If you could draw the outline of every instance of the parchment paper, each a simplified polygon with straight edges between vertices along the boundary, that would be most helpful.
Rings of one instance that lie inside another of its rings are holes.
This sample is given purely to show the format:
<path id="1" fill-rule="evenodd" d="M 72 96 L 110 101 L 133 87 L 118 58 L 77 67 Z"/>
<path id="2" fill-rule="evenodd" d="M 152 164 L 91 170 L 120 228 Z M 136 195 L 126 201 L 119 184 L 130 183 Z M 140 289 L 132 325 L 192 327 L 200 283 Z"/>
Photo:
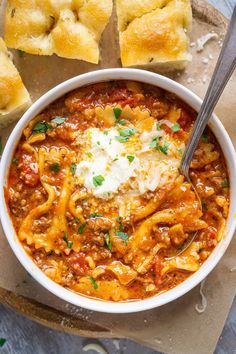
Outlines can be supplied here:
<path id="1" fill-rule="evenodd" d="M 160 351 L 170 354 L 208 354 L 213 353 L 235 294 L 236 284 L 236 272 L 231 271 L 236 265 L 236 239 L 234 238 L 224 257 L 207 279 L 203 290 L 207 298 L 208 304 L 205 312 L 200 314 L 195 311 L 195 305 L 200 302 L 199 286 L 178 300 L 160 308 L 136 314 L 120 315 L 103 314 L 84 310 L 66 303 L 48 292 L 31 278 L 16 259 L 7 242 L 0 224 L 0 287 L 25 296 L 79 318 L 99 325 L 109 330 L 111 334 L 117 337 L 127 337 Z M 99 66 L 73 60 L 68 60 L 57 57 L 45 57 L 33 56 L 25 54 L 21 58 L 14 50 L 14 60 L 34 101 L 50 88 L 66 79 L 81 73 L 105 67 L 116 67 L 120 65 L 116 55 L 119 51 L 116 44 L 114 24 L 113 19 L 107 28 L 103 37 L 102 48 L 102 60 Z M 191 41 L 196 43 L 196 39 L 212 30 L 219 34 L 219 38 L 209 42 L 203 52 L 197 53 L 193 42 L 191 49 L 193 55 L 193 61 L 184 72 L 170 74 L 173 78 L 189 87 L 200 96 L 204 95 L 206 89 L 219 53 L 221 41 L 225 31 L 225 22 L 222 16 L 216 13 L 212 16 L 202 0 L 194 1 L 195 17 Z M 235 98 L 236 90 L 236 76 L 234 76 L 222 97 L 216 111 L 229 133 L 236 146 L 236 102 Z M 3 140 L 7 139 L 12 127 L 1 132 Z M 61 323 L 62 329 L 65 324 L 66 318 Z"/>

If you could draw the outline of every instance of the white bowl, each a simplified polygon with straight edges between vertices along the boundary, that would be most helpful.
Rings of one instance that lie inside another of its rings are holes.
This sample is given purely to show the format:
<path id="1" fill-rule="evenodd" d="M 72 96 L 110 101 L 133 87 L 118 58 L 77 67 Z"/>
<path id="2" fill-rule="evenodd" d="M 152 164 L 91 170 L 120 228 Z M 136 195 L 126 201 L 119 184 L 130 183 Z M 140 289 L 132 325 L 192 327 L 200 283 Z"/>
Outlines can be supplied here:
<path id="1" fill-rule="evenodd" d="M 146 71 L 134 69 L 107 69 L 88 73 L 78 76 L 60 84 L 45 94 L 29 108 L 20 120 L 14 129 L 9 138 L 3 153 L 0 168 L 0 196 L 1 204 L 0 215 L 4 231 L 11 247 L 17 257 L 26 270 L 30 274 L 43 286 L 48 290 L 60 298 L 72 304 L 96 311 L 111 313 L 123 313 L 136 312 L 151 309 L 168 303 L 178 298 L 188 292 L 198 284 L 210 273 L 220 260 L 227 248 L 234 233 L 236 222 L 235 214 L 236 210 L 236 154 L 232 143 L 222 124 L 214 114 L 210 121 L 210 127 L 215 135 L 222 149 L 227 162 L 230 180 L 230 209 L 225 234 L 221 242 L 217 245 L 215 249 L 199 270 L 182 283 L 174 288 L 164 293 L 139 301 L 117 303 L 92 299 L 72 292 L 66 289 L 49 279 L 34 263 L 24 250 L 16 235 L 10 218 L 8 212 L 4 197 L 4 187 L 7 181 L 8 172 L 15 147 L 19 140 L 23 130 L 30 120 L 38 114 L 51 103 L 66 93 L 79 87 L 103 81 L 114 80 L 134 80 L 148 83 L 174 93 L 181 99 L 198 112 L 201 105 L 202 100 L 188 89 L 177 83 L 163 76 Z"/>

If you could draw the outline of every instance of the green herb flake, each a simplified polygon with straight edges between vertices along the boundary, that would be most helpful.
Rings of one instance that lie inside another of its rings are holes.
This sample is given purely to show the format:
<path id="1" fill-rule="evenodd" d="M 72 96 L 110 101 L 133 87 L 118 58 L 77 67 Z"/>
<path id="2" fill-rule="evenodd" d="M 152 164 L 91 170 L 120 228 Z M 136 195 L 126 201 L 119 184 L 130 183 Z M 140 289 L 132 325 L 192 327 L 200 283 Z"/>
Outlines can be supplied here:
<path id="1" fill-rule="evenodd" d="M 54 163 L 50 165 L 50 170 L 53 172 L 58 173 L 60 170 L 60 164 L 58 163 Z"/>
<path id="2" fill-rule="evenodd" d="M 114 162 L 120 159 L 118 158 L 116 158 L 111 161 Z"/>
<path id="3" fill-rule="evenodd" d="M 107 130 L 102 133 L 107 136 L 108 134 L 108 130 Z"/>
<path id="4" fill-rule="evenodd" d="M 1 156 L 3 152 L 3 148 L 2 139 L 0 136 L 0 156 Z"/>
<path id="5" fill-rule="evenodd" d="M 33 133 L 45 133 L 50 129 L 52 129 L 52 126 L 46 122 L 39 122 L 35 124 L 32 130 Z"/>
<path id="6" fill-rule="evenodd" d="M 184 155 L 183 154 L 183 149 L 180 148 L 177 150 L 180 156 Z"/>
<path id="7" fill-rule="evenodd" d="M 91 213 L 89 216 L 90 220 L 91 219 L 99 217 L 103 217 L 103 214 L 97 213 Z"/>
<path id="8" fill-rule="evenodd" d="M 128 242 L 129 237 L 127 233 L 121 231 L 117 231 L 116 234 L 117 236 L 121 238 L 126 245 L 127 245 L 127 240 Z"/>
<path id="9" fill-rule="evenodd" d="M 122 112 L 122 110 L 121 109 L 117 107 L 118 108 L 113 108 L 114 115 L 117 121 L 120 117 Z"/>
<path id="10" fill-rule="evenodd" d="M 104 236 L 106 245 L 109 250 L 112 251 L 112 244 L 110 240 L 110 235 L 108 231 Z"/>
<path id="11" fill-rule="evenodd" d="M 81 224 L 78 229 L 78 233 L 81 234 L 82 234 L 87 224 L 87 222 L 85 222 Z"/>
<path id="12" fill-rule="evenodd" d="M 208 143 L 209 139 L 208 135 L 205 133 L 203 133 L 201 139 L 203 143 Z"/>
<path id="13" fill-rule="evenodd" d="M 167 155 L 169 147 L 169 143 L 165 142 L 164 142 L 163 146 L 159 146 L 159 150 L 164 154 Z"/>
<path id="14" fill-rule="evenodd" d="M 14 7 L 11 11 L 11 18 L 13 18 L 15 14 L 16 10 Z"/>
<path id="15" fill-rule="evenodd" d="M 128 155 L 127 158 L 130 163 L 134 161 L 133 160 L 136 158 L 134 156 L 130 155 Z"/>
<path id="16" fill-rule="evenodd" d="M 86 152 L 86 155 L 90 158 L 94 157 L 93 156 L 91 152 Z"/>
<path id="17" fill-rule="evenodd" d="M 161 130 L 161 126 L 159 122 L 158 123 L 157 121 L 156 126 L 157 131 L 160 131 Z"/>
<path id="18" fill-rule="evenodd" d="M 73 242 L 72 241 L 68 241 L 67 245 L 70 250 L 73 246 Z"/>
<path id="19" fill-rule="evenodd" d="M 157 148 L 159 144 L 158 142 L 158 138 L 156 137 L 152 139 L 152 141 L 149 146 L 151 148 Z"/>
<path id="20" fill-rule="evenodd" d="M 68 236 L 68 232 L 64 232 L 64 236 L 63 239 L 66 243 L 68 248 L 71 249 L 73 245 L 73 242 L 68 240 L 69 234 Z"/>
<path id="21" fill-rule="evenodd" d="M 17 166 L 19 163 L 19 158 L 17 157 L 13 157 L 12 162 L 12 164 Z"/>
<path id="22" fill-rule="evenodd" d="M 68 235 L 69 237 L 68 232 L 64 232 L 64 236 L 63 239 L 67 244 L 68 240 Z"/>
<path id="23" fill-rule="evenodd" d="M 123 137 L 129 137 L 133 135 L 137 132 L 137 129 L 132 127 L 127 127 L 129 128 L 126 128 L 120 131 L 120 135 Z"/>
<path id="24" fill-rule="evenodd" d="M 178 132 L 180 129 L 180 125 L 177 123 L 175 123 L 171 128 L 174 133 Z"/>
<path id="25" fill-rule="evenodd" d="M 70 169 L 72 176 L 74 176 L 76 172 L 76 164 L 74 163 L 72 163 Z"/>
<path id="26" fill-rule="evenodd" d="M 94 176 L 93 179 L 93 183 L 95 187 L 101 186 L 103 183 L 105 179 L 104 178 L 102 175 L 97 175 L 99 176 Z"/>
<path id="27" fill-rule="evenodd" d="M 229 186 L 227 179 L 224 179 L 221 184 L 222 188 L 228 188 Z"/>
<path id="28" fill-rule="evenodd" d="M 100 141 L 97 141 L 97 145 L 100 145 Z"/>
<path id="29" fill-rule="evenodd" d="M 127 142 L 129 139 L 128 135 L 127 137 L 119 136 L 115 136 L 115 139 L 120 142 L 123 143 Z"/>
<path id="30" fill-rule="evenodd" d="M 0 347 L 3 347 L 5 344 L 7 340 L 4 338 L 0 338 Z"/>
<path id="31" fill-rule="evenodd" d="M 21 59 L 24 55 L 24 51 L 23 51 L 19 49 L 17 50 L 18 52 L 19 57 L 21 57 Z"/>
<path id="32" fill-rule="evenodd" d="M 95 290 L 98 289 L 98 285 L 96 281 L 93 277 L 89 276 L 89 278 L 93 286 L 93 287 Z"/>
<path id="33" fill-rule="evenodd" d="M 66 119 L 67 118 L 59 117 L 61 116 L 57 116 L 51 121 L 54 123 L 58 125 L 60 125 L 64 123 Z"/>
<path id="34" fill-rule="evenodd" d="M 122 220 L 122 219 L 123 218 L 119 217 L 117 218 L 116 219 L 116 220 L 119 224 L 119 231 L 123 231 L 124 230 L 124 226 Z"/>
<path id="35" fill-rule="evenodd" d="M 122 119 L 123 120 L 117 120 L 116 123 L 121 125 L 125 125 L 126 123 L 126 121 Z"/>

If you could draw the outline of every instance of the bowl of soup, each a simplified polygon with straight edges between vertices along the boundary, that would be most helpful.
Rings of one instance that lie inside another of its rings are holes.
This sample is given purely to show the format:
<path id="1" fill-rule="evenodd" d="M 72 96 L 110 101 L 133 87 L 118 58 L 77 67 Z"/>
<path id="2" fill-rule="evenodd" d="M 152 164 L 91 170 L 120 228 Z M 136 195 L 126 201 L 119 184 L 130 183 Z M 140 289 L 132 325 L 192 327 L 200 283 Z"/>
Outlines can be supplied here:
<path id="1" fill-rule="evenodd" d="M 200 98 L 178 83 L 157 74 L 135 69 L 107 69 L 81 75 L 60 84 L 41 97 L 24 115 L 14 129 L 8 140 L 2 157 L 0 174 L 1 220 L 8 241 L 15 254 L 27 271 L 44 287 L 65 301 L 91 310 L 114 313 L 136 312 L 160 306 L 174 300 L 189 291 L 205 278 L 220 260 L 229 244 L 235 229 L 235 213 L 236 193 L 234 185 L 236 169 L 234 148 L 227 133 L 217 117 L 213 115 L 198 145 L 191 164 L 190 176 L 201 200 L 201 207 L 190 183 L 179 172 L 180 163 L 201 103 Z M 195 238 L 187 249 L 186 244 L 191 237 Z"/>

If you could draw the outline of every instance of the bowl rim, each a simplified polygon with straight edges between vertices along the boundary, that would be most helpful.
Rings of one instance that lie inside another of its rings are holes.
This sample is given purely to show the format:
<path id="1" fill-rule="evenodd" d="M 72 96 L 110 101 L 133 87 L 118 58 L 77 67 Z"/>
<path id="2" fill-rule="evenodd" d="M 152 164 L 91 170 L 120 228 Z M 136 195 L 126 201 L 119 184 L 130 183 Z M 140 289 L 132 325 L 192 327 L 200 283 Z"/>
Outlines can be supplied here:
<path id="1" fill-rule="evenodd" d="M 113 69 L 103 69 L 87 73 L 77 76 L 65 81 L 51 89 L 39 98 L 25 113 L 16 125 L 9 137 L 3 152 L 0 167 L 0 198 L 3 202 L 0 212 L 0 219 L 2 223 L 3 229 L 9 244 L 19 261 L 30 275 L 46 289 L 61 299 L 76 306 L 80 306 L 89 310 L 107 313 L 132 313 L 147 310 L 164 305 L 184 295 L 200 283 L 214 268 L 220 260 L 227 248 L 233 236 L 236 225 L 236 220 L 235 216 L 236 208 L 236 188 L 232 182 L 236 177 L 236 155 L 234 147 L 224 127 L 214 113 L 209 124 L 215 135 L 221 147 L 227 162 L 230 179 L 230 210 L 224 237 L 198 271 L 189 276 L 186 280 L 172 289 L 160 294 L 146 299 L 135 301 L 117 302 L 105 301 L 84 296 L 67 289 L 56 283 L 45 275 L 36 265 L 31 258 L 24 250 L 14 230 L 6 204 L 4 194 L 4 188 L 7 177 L 12 156 L 24 128 L 28 123 L 32 119 L 51 103 L 65 94 L 77 88 L 95 83 L 113 80 L 132 80 L 150 84 L 174 93 L 191 107 L 198 111 L 201 105 L 202 101 L 199 97 L 187 88 L 180 84 L 164 76 L 148 71 L 137 69 L 130 69 L 117 68 Z"/>

